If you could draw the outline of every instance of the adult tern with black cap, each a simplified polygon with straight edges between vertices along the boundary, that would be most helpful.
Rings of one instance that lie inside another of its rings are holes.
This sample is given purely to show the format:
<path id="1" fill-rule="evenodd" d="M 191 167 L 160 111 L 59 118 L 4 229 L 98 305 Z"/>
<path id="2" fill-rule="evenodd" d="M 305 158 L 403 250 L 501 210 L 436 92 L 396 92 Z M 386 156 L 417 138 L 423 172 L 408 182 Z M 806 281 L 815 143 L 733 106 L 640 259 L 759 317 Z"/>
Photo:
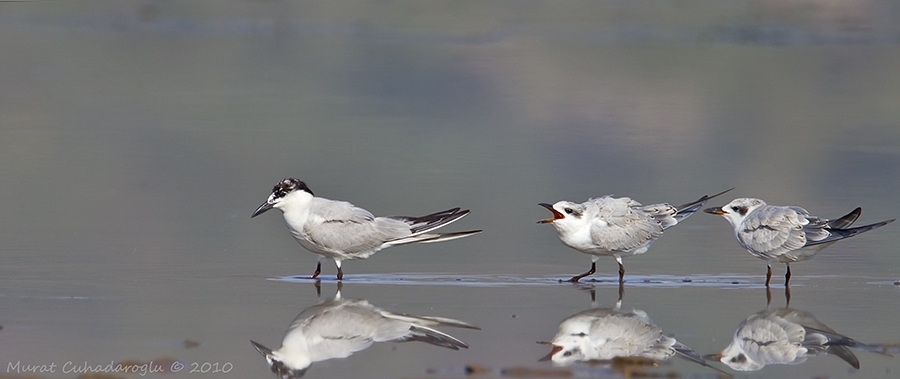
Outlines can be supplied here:
<path id="1" fill-rule="evenodd" d="M 337 280 L 343 280 L 342 261 L 347 260 L 365 259 L 387 247 L 417 243 L 428 243 L 452 240 L 479 233 L 481 230 L 447 233 L 431 233 L 436 229 L 458 220 L 470 212 L 456 208 L 419 217 L 399 216 L 375 217 L 371 212 L 347 202 L 316 197 L 304 182 L 294 178 L 286 178 L 277 183 L 266 201 L 253 212 L 251 219 L 273 208 L 281 210 L 286 224 L 293 237 L 306 249 L 320 256 L 312 278 L 316 278 L 321 272 L 321 261 L 324 257 L 333 259 L 337 268 Z"/>

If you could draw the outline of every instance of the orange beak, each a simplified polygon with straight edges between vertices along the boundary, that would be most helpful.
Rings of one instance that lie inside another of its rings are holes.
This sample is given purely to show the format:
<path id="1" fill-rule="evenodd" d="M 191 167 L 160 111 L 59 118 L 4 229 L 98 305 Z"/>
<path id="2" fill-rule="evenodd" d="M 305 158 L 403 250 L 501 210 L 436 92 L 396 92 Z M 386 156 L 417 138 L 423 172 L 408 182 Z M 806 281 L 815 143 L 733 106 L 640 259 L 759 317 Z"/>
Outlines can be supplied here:
<path id="1" fill-rule="evenodd" d="M 554 345 L 550 342 L 536 342 L 539 344 L 551 345 L 552 349 L 550 353 L 538 360 L 541 361 L 548 361 L 552 359 L 553 355 L 554 355 L 564 349 L 563 348 L 562 346 Z"/>
<path id="2" fill-rule="evenodd" d="M 539 203 L 539 205 L 544 207 L 546 208 L 553 213 L 553 217 L 544 219 L 538 221 L 538 223 L 551 223 L 559 219 L 562 219 L 566 217 L 561 213 L 555 210 L 551 204 L 545 203 Z"/>
<path id="3" fill-rule="evenodd" d="M 715 207 L 711 208 L 708 208 L 703 211 L 704 212 L 709 214 L 720 215 L 720 216 L 726 214 L 726 212 L 720 207 Z"/>

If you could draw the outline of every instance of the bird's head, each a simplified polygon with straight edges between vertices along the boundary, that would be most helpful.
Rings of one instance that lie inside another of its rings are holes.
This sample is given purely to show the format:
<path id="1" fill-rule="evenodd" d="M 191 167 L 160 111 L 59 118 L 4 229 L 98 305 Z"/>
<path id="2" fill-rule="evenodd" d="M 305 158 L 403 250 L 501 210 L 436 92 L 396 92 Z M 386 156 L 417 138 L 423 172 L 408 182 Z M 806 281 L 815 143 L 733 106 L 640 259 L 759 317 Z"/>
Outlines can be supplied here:
<path id="1" fill-rule="evenodd" d="M 285 178 L 275 185 L 267 200 L 254 211 L 250 218 L 255 217 L 273 208 L 277 208 L 284 211 L 284 208 L 295 204 L 300 205 L 308 204 L 309 200 L 314 196 L 312 192 L 303 181 L 293 178 Z"/>
<path id="2" fill-rule="evenodd" d="M 733 227 L 737 227 L 747 216 L 749 214 L 756 209 L 766 205 L 766 204 L 763 200 L 752 198 L 738 198 L 733 200 L 729 203 L 721 207 L 717 207 L 709 208 L 704 210 L 705 213 L 713 214 L 723 216 Z"/>
<path id="3" fill-rule="evenodd" d="M 291 367 L 292 365 L 285 362 L 280 358 L 278 354 L 274 352 L 270 349 L 258 343 L 251 340 L 252 345 L 260 354 L 264 356 L 272 371 L 274 373 L 280 378 L 285 379 L 297 379 L 303 377 L 311 364 L 306 364 L 301 367 Z"/>
<path id="4" fill-rule="evenodd" d="M 537 342 L 540 344 L 548 345 L 552 347 L 551 351 L 545 356 L 538 360 L 541 361 L 551 361 L 555 364 L 560 365 L 565 365 L 586 360 L 586 358 L 580 343 L 571 343 L 572 341 L 565 342 L 557 341 L 552 342 Z"/>
<path id="5" fill-rule="evenodd" d="M 756 371 L 762 369 L 765 365 L 750 358 L 743 350 L 739 344 L 731 343 L 726 349 L 719 353 L 703 356 L 704 360 L 720 361 L 736 371 Z"/>
<path id="6" fill-rule="evenodd" d="M 538 223 L 552 223 L 558 229 L 564 229 L 580 225 L 588 221 L 585 214 L 586 208 L 584 205 L 568 201 L 560 201 L 554 204 L 542 203 L 538 205 L 545 207 L 552 213 L 553 217 L 540 220 Z"/>

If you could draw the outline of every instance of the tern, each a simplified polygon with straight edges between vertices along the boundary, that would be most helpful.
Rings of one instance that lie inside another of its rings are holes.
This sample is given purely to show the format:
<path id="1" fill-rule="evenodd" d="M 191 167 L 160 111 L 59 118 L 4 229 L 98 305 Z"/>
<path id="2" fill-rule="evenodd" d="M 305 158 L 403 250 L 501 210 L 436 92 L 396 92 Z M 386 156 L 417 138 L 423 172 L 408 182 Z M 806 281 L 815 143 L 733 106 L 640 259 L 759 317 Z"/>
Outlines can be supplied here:
<path id="1" fill-rule="evenodd" d="M 470 210 L 462 210 L 455 208 L 419 217 L 399 216 L 375 217 L 371 212 L 347 202 L 316 197 L 304 182 L 294 178 L 286 178 L 277 183 L 266 201 L 253 212 L 251 219 L 273 208 L 281 210 L 286 224 L 293 237 L 306 249 L 319 255 L 315 272 L 311 278 L 316 278 L 321 273 L 321 260 L 325 258 L 333 259 L 337 268 L 337 280 L 343 280 L 342 261 L 347 260 L 365 259 L 379 251 L 388 247 L 415 243 L 428 243 L 452 240 L 480 233 L 481 230 L 447 233 L 431 233 L 436 229 L 458 220 L 468 214 Z"/>
<path id="2" fill-rule="evenodd" d="M 762 200 L 754 198 L 738 198 L 723 206 L 705 209 L 705 213 L 723 216 L 734 227 L 734 234 L 739 243 L 753 256 L 765 260 L 767 265 L 766 287 L 770 284 L 773 263 L 782 263 L 786 264 L 785 286 L 788 286 L 791 276 L 790 264 L 811 258 L 823 249 L 840 240 L 887 225 L 895 220 L 893 219 L 858 227 L 850 227 L 861 216 L 861 208 L 856 208 L 845 216 L 832 220 L 812 216 L 803 208 L 795 206 L 780 206 L 768 205 Z"/>
<path id="3" fill-rule="evenodd" d="M 651 360 L 655 362 L 667 360 L 676 354 L 685 359 L 720 372 L 730 377 L 727 373 L 707 364 L 706 360 L 694 350 L 662 332 L 661 328 L 655 324 L 643 310 L 635 309 L 627 312 L 620 309 L 622 293 L 614 308 L 591 308 L 575 314 L 565 319 L 559 324 L 557 332 L 551 341 L 537 343 L 552 346 L 551 351 L 541 361 L 551 360 L 555 365 L 567 365 L 577 362 L 609 361 L 619 358 L 641 358 Z"/>
<path id="4" fill-rule="evenodd" d="M 770 364 L 796 365 L 805 362 L 808 357 L 820 354 L 836 355 L 856 369 L 860 368 L 859 360 L 849 348 L 857 348 L 886 355 L 878 345 L 867 345 L 834 331 L 819 321 L 809 312 L 788 308 L 772 310 L 766 309 L 755 314 L 742 321 L 734 333 L 732 342 L 720 353 L 704 356 L 704 358 L 721 362 L 738 371 L 757 371 Z"/>
<path id="5" fill-rule="evenodd" d="M 284 335 L 280 349 L 273 350 L 251 340 L 251 344 L 267 361 L 272 371 L 284 379 L 301 378 L 313 363 L 336 358 L 346 358 L 356 352 L 367 348 L 376 342 L 399 342 L 418 341 L 454 350 L 469 347 L 466 343 L 434 328 L 441 326 L 471 329 L 481 329 L 476 326 L 450 318 L 392 313 L 377 307 L 363 299 L 342 299 L 339 290 L 333 299 L 324 301 L 301 311 L 291 323 Z"/>
<path id="6" fill-rule="evenodd" d="M 560 239 L 565 245 L 582 253 L 592 255 L 592 263 L 589 271 L 571 278 L 569 282 L 578 282 L 581 278 L 594 274 L 596 270 L 596 261 L 602 256 L 613 256 L 619 265 L 619 281 L 623 283 L 625 270 L 621 257 L 644 254 L 653 242 L 661 236 L 665 230 L 677 224 L 703 207 L 708 200 L 732 190 L 732 188 L 711 196 L 704 196 L 696 201 L 679 206 L 673 206 L 667 203 L 644 205 L 628 197 L 615 198 L 610 195 L 590 199 L 581 204 L 568 201 L 560 201 L 554 204 L 542 203 L 538 204 L 552 211 L 553 217 L 540 220 L 538 223 L 551 223 L 557 231 Z"/>

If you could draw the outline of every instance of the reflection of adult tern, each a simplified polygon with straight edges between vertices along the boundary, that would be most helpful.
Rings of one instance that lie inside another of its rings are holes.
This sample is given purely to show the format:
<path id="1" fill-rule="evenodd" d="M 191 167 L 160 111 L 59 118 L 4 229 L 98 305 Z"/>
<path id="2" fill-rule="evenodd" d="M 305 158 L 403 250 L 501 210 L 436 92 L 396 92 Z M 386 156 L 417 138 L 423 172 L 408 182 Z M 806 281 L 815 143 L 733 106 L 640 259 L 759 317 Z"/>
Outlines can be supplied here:
<path id="1" fill-rule="evenodd" d="M 320 256 L 312 278 L 316 278 L 321 272 L 321 261 L 324 257 L 333 259 L 337 268 L 337 279 L 342 280 L 342 260 L 364 259 L 387 247 L 416 243 L 427 243 L 451 240 L 479 233 L 481 230 L 449 233 L 432 233 L 433 230 L 453 222 L 467 215 L 469 211 L 456 208 L 419 217 L 400 216 L 376 217 L 368 211 L 346 202 L 316 197 L 303 181 L 292 178 L 285 178 L 276 185 L 267 200 L 254 211 L 251 218 L 263 213 L 269 209 L 276 208 L 282 211 L 286 225 L 293 236 L 304 248 Z"/>
<path id="2" fill-rule="evenodd" d="M 674 226 L 700 209 L 708 200 L 731 190 L 729 189 L 718 194 L 702 197 L 697 201 L 679 206 L 673 206 L 666 203 L 654 204 L 645 206 L 627 197 L 614 198 L 609 195 L 591 199 L 581 204 L 568 201 L 560 201 L 554 204 L 543 203 L 539 204 L 552 212 L 553 217 L 541 220 L 538 223 L 551 223 L 555 228 L 561 241 L 567 246 L 582 253 L 592 255 L 592 266 L 588 272 L 573 277 L 568 281 L 575 282 L 596 272 L 596 262 L 600 256 L 613 256 L 619 265 L 619 282 L 623 281 L 625 272 L 622 257 L 646 253 L 652 243 L 662 235 L 664 230 Z"/>
<path id="3" fill-rule="evenodd" d="M 737 371 L 757 371 L 770 364 L 778 364 L 795 365 L 805 362 L 808 357 L 822 353 L 836 355 L 856 369 L 860 367 L 858 359 L 849 348 L 852 347 L 877 352 L 881 347 L 865 345 L 836 332 L 820 322 L 809 312 L 788 308 L 782 308 L 775 310 L 764 310 L 749 317 L 742 322 L 734 333 L 732 342 L 720 353 L 709 355 L 704 358 L 720 361 Z"/>
<path id="4" fill-rule="evenodd" d="M 302 311 L 290 324 L 283 338 L 281 347 L 273 351 L 256 342 L 250 341 L 256 350 L 265 357 L 273 372 L 282 378 L 301 378 L 312 363 L 335 358 L 345 358 L 356 352 L 367 348 L 375 342 L 399 342 L 418 341 L 455 350 L 469 347 L 466 343 L 452 336 L 437 330 L 433 327 L 442 326 L 475 329 L 480 328 L 464 322 L 448 318 L 391 313 L 372 305 L 367 300 L 341 299 L 339 291 L 333 300 L 321 302 Z"/>
<path id="5" fill-rule="evenodd" d="M 637 357 L 660 361 L 669 359 L 676 354 L 686 359 L 722 372 L 716 368 L 707 365 L 706 361 L 696 352 L 673 338 L 665 335 L 659 327 L 653 323 L 645 312 L 637 309 L 627 312 L 619 310 L 617 302 L 617 309 L 603 308 L 592 308 L 578 313 L 563 320 L 558 327 L 558 331 L 551 341 L 539 343 L 553 346 L 551 352 L 540 360 L 550 360 L 556 364 L 570 364 L 576 362 L 600 361 L 620 358 Z"/>
<path id="6" fill-rule="evenodd" d="M 772 206 L 759 199 L 751 198 L 738 198 L 724 206 L 706 209 L 704 212 L 723 216 L 733 227 L 735 236 L 742 247 L 755 257 L 766 260 L 767 268 L 766 286 L 769 286 L 772 273 L 771 264 L 778 262 L 786 264 L 785 286 L 787 286 L 791 277 L 790 263 L 809 259 L 826 247 L 838 241 L 886 225 L 894 219 L 854 228 L 849 228 L 861 215 L 861 208 L 857 208 L 841 218 L 830 220 L 812 216 L 804 209 L 796 206 Z"/>

